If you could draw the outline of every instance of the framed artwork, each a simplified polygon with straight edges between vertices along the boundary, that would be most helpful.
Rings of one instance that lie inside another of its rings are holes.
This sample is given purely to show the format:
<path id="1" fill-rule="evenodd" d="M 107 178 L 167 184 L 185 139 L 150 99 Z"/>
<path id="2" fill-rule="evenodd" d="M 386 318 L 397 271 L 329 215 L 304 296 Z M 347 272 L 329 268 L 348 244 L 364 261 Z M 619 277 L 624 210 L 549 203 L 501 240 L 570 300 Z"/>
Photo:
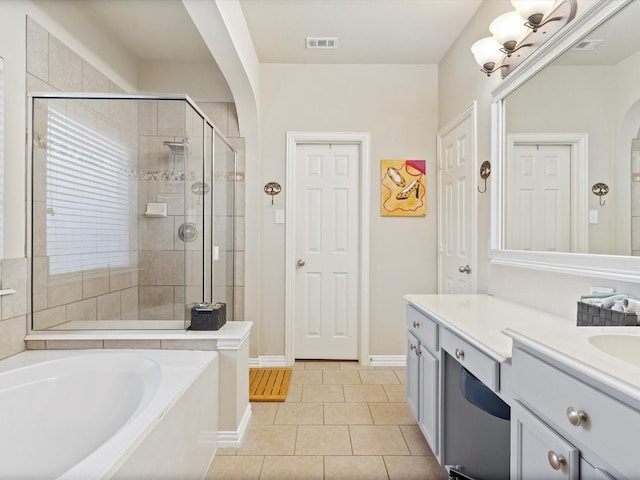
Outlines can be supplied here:
<path id="1" fill-rule="evenodd" d="M 426 216 L 426 160 L 381 160 L 381 216 Z"/>

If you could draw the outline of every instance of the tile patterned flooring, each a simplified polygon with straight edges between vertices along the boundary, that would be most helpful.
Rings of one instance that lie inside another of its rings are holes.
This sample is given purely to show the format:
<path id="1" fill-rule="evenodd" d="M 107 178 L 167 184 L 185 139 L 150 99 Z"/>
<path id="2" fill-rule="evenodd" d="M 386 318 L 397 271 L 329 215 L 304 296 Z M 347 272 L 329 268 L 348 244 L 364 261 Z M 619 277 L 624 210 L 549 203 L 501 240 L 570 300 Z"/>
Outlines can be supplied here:
<path id="1" fill-rule="evenodd" d="M 406 372 L 404 368 L 361 367 L 357 362 L 295 362 L 286 402 L 264 402 L 252 403 L 252 417 L 247 431 L 239 448 L 219 448 L 205 479 L 256 480 L 313 479 L 340 480 L 412 479 L 445 480 L 448 474 L 438 463 L 421 433 L 406 402 L 405 386 Z"/>

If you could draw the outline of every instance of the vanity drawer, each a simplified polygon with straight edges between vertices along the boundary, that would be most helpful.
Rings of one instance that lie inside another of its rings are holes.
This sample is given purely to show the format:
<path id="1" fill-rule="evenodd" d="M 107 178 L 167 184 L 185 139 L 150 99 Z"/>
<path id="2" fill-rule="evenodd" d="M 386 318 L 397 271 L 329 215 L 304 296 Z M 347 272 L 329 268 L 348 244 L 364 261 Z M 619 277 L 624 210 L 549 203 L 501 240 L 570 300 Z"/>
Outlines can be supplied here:
<path id="1" fill-rule="evenodd" d="M 422 345 L 427 347 L 432 353 L 436 353 L 438 350 L 438 324 L 434 321 L 410 305 L 407 305 L 407 323 L 409 331 L 413 333 L 420 341 Z"/>
<path id="2" fill-rule="evenodd" d="M 591 451 L 608 464 L 612 466 L 622 475 L 629 478 L 637 478 L 640 471 L 640 465 L 636 454 L 632 453 L 637 446 L 638 432 L 640 428 L 640 413 L 606 394 L 533 356 L 515 347 L 513 351 L 513 368 L 519 372 L 513 379 L 513 388 L 516 398 L 527 405 L 556 430 L 583 450 Z M 570 417 L 577 425 L 572 424 Z"/>
<path id="3" fill-rule="evenodd" d="M 499 392 L 499 363 L 495 360 L 491 358 L 468 342 L 445 328 L 441 328 L 440 337 L 441 348 L 446 351 L 483 383 L 495 392 Z"/>

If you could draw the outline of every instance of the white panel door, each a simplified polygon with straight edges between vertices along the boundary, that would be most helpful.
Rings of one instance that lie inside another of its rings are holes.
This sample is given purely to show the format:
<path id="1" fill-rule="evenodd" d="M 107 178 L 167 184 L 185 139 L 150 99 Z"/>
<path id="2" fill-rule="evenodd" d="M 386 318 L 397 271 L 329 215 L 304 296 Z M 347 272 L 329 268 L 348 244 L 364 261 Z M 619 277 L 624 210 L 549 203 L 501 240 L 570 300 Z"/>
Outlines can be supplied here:
<path id="1" fill-rule="evenodd" d="M 466 119 L 442 137 L 440 145 L 440 167 L 441 171 L 440 182 L 441 193 L 440 220 L 441 232 L 439 232 L 441 276 L 441 293 L 473 293 L 473 283 L 470 278 L 475 274 L 471 267 L 473 263 L 472 252 L 472 195 L 474 194 L 472 177 L 473 117 L 469 115 Z"/>
<path id="2" fill-rule="evenodd" d="M 358 359 L 358 336 L 359 260 L 358 250 L 359 240 L 358 222 L 359 149 L 358 145 L 319 145 L 303 144 L 296 147 L 296 221 L 295 244 L 297 267 L 295 290 L 295 357 L 302 359 Z"/>
<path id="3" fill-rule="evenodd" d="M 508 165 L 507 198 L 507 214 L 506 245 L 508 249 L 519 250 L 571 252 L 571 150 L 569 145 L 514 145 L 512 158 Z"/>

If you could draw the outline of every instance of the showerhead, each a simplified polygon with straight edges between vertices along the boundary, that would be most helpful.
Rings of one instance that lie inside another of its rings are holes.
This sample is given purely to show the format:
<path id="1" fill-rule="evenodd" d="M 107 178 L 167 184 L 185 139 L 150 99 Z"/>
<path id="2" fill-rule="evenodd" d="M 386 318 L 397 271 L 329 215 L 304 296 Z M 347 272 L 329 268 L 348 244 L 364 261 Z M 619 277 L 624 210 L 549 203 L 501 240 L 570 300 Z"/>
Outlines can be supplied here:
<path id="1" fill-rule="evenodd" d="M 187 144 L 186 138 L 185 140 L 181 141 L 165 141 L 162 143 L 170 148 L 170 149 L 173 154 L 180 154 L 184 153 L 185 148 Z"/>

